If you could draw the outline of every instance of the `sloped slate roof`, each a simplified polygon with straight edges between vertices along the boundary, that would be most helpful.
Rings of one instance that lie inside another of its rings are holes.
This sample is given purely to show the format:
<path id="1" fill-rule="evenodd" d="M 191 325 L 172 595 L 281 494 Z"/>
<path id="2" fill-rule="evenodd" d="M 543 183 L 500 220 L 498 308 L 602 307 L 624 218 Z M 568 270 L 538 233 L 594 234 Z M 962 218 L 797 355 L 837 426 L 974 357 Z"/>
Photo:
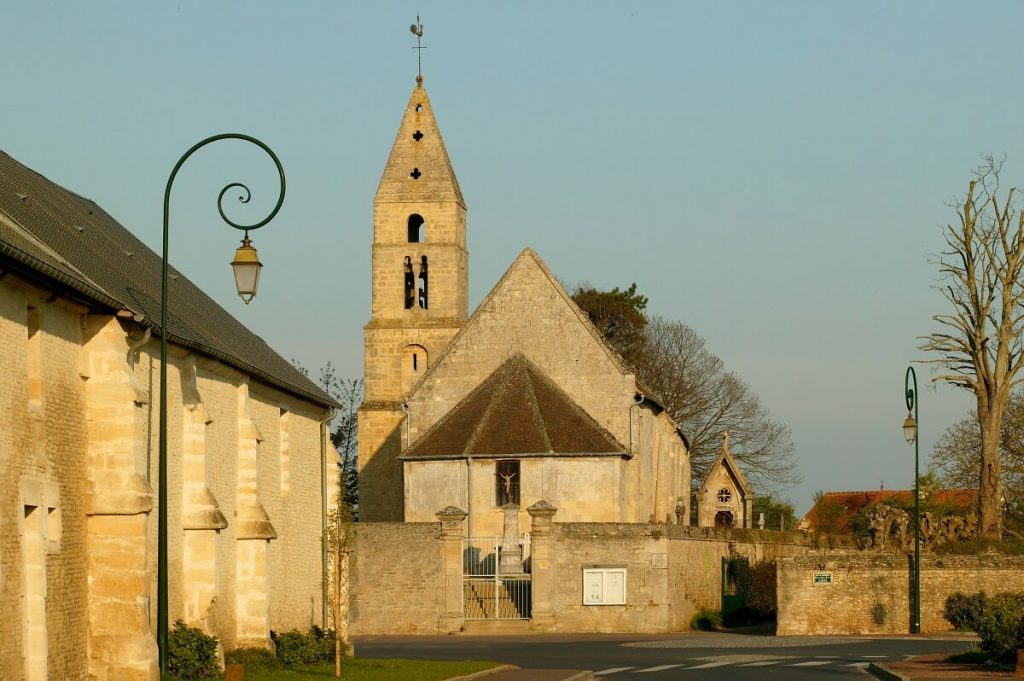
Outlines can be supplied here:
<path id="1" fill-rule="evenodd" d="M 56 184 L 0 151 L 0 261 L 8 267 L 74 293 L 76 299 L 110 311 L 131 310 L 140 321 L 159 335 L 161 258 L 95 203 Z M 324 406 L 338 406 L 332 398 L 187 279 L 171 268 L 169 303 L 168 340 L 224 362 L 271 385 Z"/>
<path id="2" fill-rule="evenodd" d="M 607 454 L 625 456 L 627 451 L 614 437 L 573 401 L 549 378 L 521 354 L 517 353 L 507 360 L 419 439 L 400 457 L 407 460 L 470 456 L 510 456 L 532 454 Z"/>

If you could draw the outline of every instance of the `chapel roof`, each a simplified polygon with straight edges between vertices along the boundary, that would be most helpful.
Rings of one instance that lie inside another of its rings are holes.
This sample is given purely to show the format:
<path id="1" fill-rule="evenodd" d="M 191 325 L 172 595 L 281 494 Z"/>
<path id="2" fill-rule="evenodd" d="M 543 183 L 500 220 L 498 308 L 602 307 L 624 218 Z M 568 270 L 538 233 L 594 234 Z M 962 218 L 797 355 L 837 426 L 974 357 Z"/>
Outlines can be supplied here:
<path id="1" fill-rule="evenodd" d="M 406 460 L 476 456 L 493 457 L 531 455 L 627 455 L 626 448 L 579 406 L 547 376 L 519 352 L 509 358 L 434 425 L 401 456 Z"/>
<path id="2" fill-rule="evenodd" d="M 751 497 L 753 493 L 752 489 L 739 467 L 728 446 L 728 432 L 723 434 L 723 443 L 719 454 L 714 463 L 709 469 L 707 474 L 698 492 L 699 496 L 705 492 L 717 469 L 724 468 L 747 498 Z"/>
<path id="3" fill-rule="evenodd" d="M 25 276 L 55 286 L 91 308 L 131 312 L 136 320 L 159 335 L 161 272 L 162 258 L 95 203 L 60 186 L 0 151 L 0 264 Z M 171 267 L 168 331 L 168 341 L 217 359 L 272 386 L 324 406 L 337 406 L 337 402 L 191 282 Z"/>
<path id="4" fill-rule="evenodd" d="M 453 201 L 465 208 L 466 204 L 447 153 L 426 89 L 418 82 L 411 95 L 377 190 L 375 202 Z"/>

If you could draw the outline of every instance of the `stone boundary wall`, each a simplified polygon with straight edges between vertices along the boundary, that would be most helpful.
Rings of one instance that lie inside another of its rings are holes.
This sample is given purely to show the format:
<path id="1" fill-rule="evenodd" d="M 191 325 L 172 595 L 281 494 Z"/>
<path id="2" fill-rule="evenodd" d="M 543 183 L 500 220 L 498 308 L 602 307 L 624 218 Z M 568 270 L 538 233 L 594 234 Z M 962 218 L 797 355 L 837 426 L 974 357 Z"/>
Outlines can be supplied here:
<path id="1" fill-rule="evenodd" d="M 350 570 L 350 631 L 351 635 L 370 634 L 422 634 L 439 633 L 442 627 L 444 576 L 441 523 L 391 523 L 363 522 L 354 524 L 354 541 Z"/>
<path id="2" fill-rule="evenodd" d="M 554 622 L 551 630 L 569 632 L 639 632 L 656 633 L 689 630 L 692 616 L 702 608 L 719 609 L 721 605 L 721 566 L 723 557 L 744 556 L 754 561 L 801 553 L 810 550 L 803 536 L 767 531 L 720 530 L 676 525 L 611 523 L 553 523 L 551 582 L 559 586 L 552 595 Z M 583 568 L 590 565 L 623 565 L 627 568 L 625 605 L 583 605 Z"/>
<path id="3" fill-rule="evenodd" d="M 523 530 L 531 530 L 533 553 L 533 630 L 540 632 L 635 632 L 658 633 L 689 630 L 691 617 L 700 609 L 721 607 L 721 558 L 740 555 L 755 561 L 799 554 L 812 549 L 803 536 L 755 530 L 719 530 L 660 524 L 606 523 L 559 523 L 535 517 Z M 462 625 L 461 562 L 462 520 L 441 523 L 356 523 L 350 582 L 352 635 L 457 632 Z M 583 569 L 594 565 L 626 567 L 626 603 L 622 605 L 583 605 Z"/>
<path id="4" fill-rule="evenodd" d="M 798 556 L 785 557 L 778 562 L 777 582 L 779 615 L 777 634 L 796 635 L 906 633 L 910 631 L 910 593 L 913 576 L 913 557 L 901 554 L 872 554 L 841 552 L 819 552 Z M 948 631 L 952 628 L 942 615 L 947 596 L 958 591 L 969 593 L 983 591 L 989 594 L 1024 590 L 1024 557 L 988 554 L 975 556 L 923 555 L 921 562 L 921 629 L 923 633 Z M 814 584 L 814 573 L 831 573 L 832 583 Z"/>

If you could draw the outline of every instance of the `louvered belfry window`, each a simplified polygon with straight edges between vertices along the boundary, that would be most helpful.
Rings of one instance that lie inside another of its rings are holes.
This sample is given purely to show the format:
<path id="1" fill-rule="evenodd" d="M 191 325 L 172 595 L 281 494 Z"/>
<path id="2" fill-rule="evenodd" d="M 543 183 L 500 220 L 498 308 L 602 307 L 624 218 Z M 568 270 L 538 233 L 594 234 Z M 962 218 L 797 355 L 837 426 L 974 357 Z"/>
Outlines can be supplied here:
<path id="1" fill-rule="evenodd" d="M 502 506 L 511 503 L 518 505 L 520 501 L 520 462 L 516 460 L 505 460 L 496 462 L 496 472 L 495 476 L 496 486 L 496 506 Z"/>

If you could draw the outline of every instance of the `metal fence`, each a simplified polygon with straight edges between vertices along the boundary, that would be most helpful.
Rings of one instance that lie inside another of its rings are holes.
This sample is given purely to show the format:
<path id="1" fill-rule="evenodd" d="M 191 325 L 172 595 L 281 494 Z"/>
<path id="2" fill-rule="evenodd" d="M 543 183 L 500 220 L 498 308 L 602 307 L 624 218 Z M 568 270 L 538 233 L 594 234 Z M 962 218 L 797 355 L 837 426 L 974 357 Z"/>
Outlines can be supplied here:
<path id="1" fill-rule="evenodd" d="M 464 617 L 468 620 L 513 619 L 529 619 L 531 615 L 530 541 L 528 536 L 523 536 L 516 544 L 503 550 L 503 539 L 494 537 L 463 539 L 463 595 Z"/>

